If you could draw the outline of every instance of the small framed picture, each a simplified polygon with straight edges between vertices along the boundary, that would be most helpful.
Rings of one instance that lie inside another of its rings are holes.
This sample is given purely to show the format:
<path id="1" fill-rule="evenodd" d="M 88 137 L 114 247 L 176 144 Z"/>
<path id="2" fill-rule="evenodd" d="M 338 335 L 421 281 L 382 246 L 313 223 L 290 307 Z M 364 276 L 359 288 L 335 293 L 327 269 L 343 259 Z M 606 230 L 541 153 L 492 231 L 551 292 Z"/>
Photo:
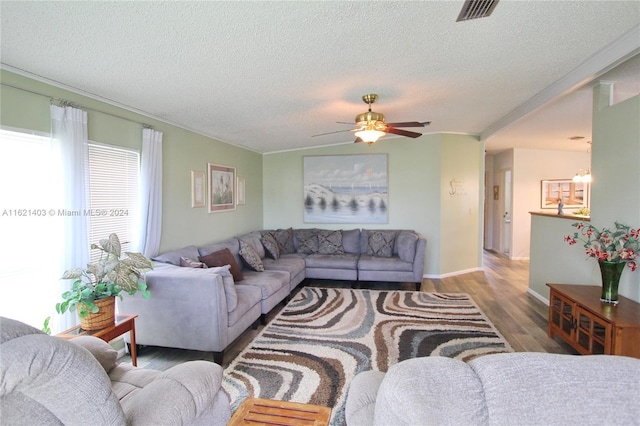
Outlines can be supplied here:
<path id="1" fill-rule="evenodd" d="M 209 213 L 235 210 L 236 204 L 236 195 L 235 191 L 236 177 L 236 169 L 232 167 L 210 163 L 208 163 L 209 205 Z"/>
<path id="2" fill-rule="evenodd" d="M 240 205 L 244 205 L 245 203 L 245 178 L 237 176 L 237 204 Z"/>
<path id="3" fill-rule="evenodd" d="M 201 171 L 195 171 L 191 170 L 191 183 L 192 195 L 191 200 L 192 208 L 205 206 L 206 186 L 205 173 Z"/>
<path id="4" fill-rule="evenodd" d="M 541 209 L 556 209 L 562 200 L 565 209 L 588 207 L 587 203 L 588 191 L 588 183 L 582 182 L 575 182 L 571 179 L 552 179 L 541 181 Z"/>

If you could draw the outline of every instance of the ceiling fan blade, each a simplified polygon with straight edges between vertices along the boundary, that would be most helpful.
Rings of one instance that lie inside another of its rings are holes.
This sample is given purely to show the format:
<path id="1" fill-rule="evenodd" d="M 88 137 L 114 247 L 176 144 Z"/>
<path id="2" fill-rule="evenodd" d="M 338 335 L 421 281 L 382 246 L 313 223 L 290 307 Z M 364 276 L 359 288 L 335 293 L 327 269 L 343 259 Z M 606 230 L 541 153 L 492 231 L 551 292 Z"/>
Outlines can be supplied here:
<path id="1" fill-rule="evenodd" d="M 416 138 L 421 136 L 422 134 L 420 133 L 408 131 L 403 130 L 390 127 L 386 128 L 386 132 L 412 138 Z"/>
<path id="2" fill-rule="evenodd" d="M 311 137 L 321 136 L 326 135 L 338 133 L 345 132 L 353 131 L 350 129 L 346 130 L 342 130 L 330 132 L 313 135 Z"/>
<path id="3" fill-rule="evenodd" d="M 418 122 L 400 122 L 398 123 L 385 123 L 389 126 L 396 127 L 424 127 L 426 123 Z"/>
<path id="4" fill-rule="evenodd" d="M 354 142 L 354 143 L 358 143 L 365 142 L 359 137 L 357 137 Z"/>
<path id="5" fill-rule="evenodd" d="M 341 124 L 354 125 L 355 125 L 354 122 L 343 122 L 339 121 L 335 123 Z"/>

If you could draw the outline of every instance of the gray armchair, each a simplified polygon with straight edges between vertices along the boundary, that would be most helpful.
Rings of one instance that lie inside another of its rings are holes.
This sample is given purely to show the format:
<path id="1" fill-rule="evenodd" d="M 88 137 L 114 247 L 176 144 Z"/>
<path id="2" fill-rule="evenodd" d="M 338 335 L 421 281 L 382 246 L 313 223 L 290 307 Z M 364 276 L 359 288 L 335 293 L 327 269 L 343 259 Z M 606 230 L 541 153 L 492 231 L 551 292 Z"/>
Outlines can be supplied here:
<path id="1" fill-rule="evenodd" d="M 222 370 L 219 365 L 204 361 L 193 361 L 178 365 L 162 372 L 133 367 L 127 364 L 116 364 L 117 353 L 110 345 L 95 337 L 83 336 L 68 341 L 47 335 L 30 326 L 8 318 L 0 318 L 0 423 L 15 425 L 85 425 L 157 425 L 194 424 L 225 425 L 230 417 L 229 397 L 221 387 Z"/>
<path id="2" fill-rule="evenodd" d="M 405 360 L 390 367 L 387 373 L 368 371 L 358 374 L 350 384 L 345 412 L 347 426 L 406 425 L 614 425 L 638 425 L 640 421 L 640 360 L 628 357 L 604 355 L 579 356 L 544 353 L 503 353 L 480 356 L 467 363 L 460 360 L 442 357 L 427 357 Z"/>

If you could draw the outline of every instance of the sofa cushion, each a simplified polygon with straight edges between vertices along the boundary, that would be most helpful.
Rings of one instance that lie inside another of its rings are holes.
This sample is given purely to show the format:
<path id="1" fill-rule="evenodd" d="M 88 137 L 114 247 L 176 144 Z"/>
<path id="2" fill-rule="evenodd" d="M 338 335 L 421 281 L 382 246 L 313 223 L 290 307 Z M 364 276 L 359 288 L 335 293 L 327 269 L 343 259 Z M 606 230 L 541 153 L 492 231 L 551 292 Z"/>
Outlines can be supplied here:
<path id="1" fill-rule="evenodd" d="M 262 294 L 262 300 L 265 300 L 282 289 L 285 285 L 288 289 L 290 277 L 288 272 L 285 271 L 269 270 L 261 273 L 253 271 L 247 271 L 245 274 L 245 279 L 242 283 L 237 285 L 259 287 Z"/>
<path id="2" fill-rule="evenodd" d="M 357 254 L 361 253 L 361 244 L 360 240 L 361 236 L 361 232 L 360 229 L 355 229 L 351 230 L 342 230 L 342 239 L 343 249 L 345 253 Z"/>
<path id="3" fill-rule="evenodd" d="M 190 258 L 182 257 L 180 259 L 180 266 L 182 267 L 203 268 L 207 268 L 207 265 L 203 262 L 197 261 Z"/>
<path id="4" fill-rule="evenodd" d="M 261 290 L 257 287 L 244 285 L 241 284 L 236 286 L 236 288 L 238 299 L 237 307 L 233 311 L 229 312 L 228 319 L 228 325 L 231 326 L 235 325 L 238 321 L 246 320 L 247 313 L 255 306 L 260 304 L 262 296 Z"/>
<path id="5" fill-rule="evenodd" d="M 232 275 L 235 282 L 243 281 L 243 276 L 241 268 L 232 254 L 228 248 L 226 248 L 219 251 L 213 252 L 208 254 L 204 256 L 199 256 L 198 259 L 203 262 L 206 263 L 209 268 L 230 265 L 230 271 Z"/>
<path id="6" fill-rule="evenodd" d="M 343 235 L 341 230 L 318 230 L 317 234 L 318 244 L 318 254 L 344 254 L 345 252 L 343 248 Z"/>
<path id="7" fill-rule="evenodd" d="M 358 269 L 361 271 L 386 271 L 409 272 L 413 271 L 413 263 L 403 261 L 398 257 L 386 257 L 367 255 L 361 255 L 358 261 Z"/>
<path id="8" fill-rule="evenodd" d="M 152 260 L 163 263 L 168 263 L 176 266 L 180 266 L 182 256 L 183 257 L 193 259 L 197 259 L 199 255 L 198 249 L 194 246 L 188 246 L 181 249 L 173 251 L 167 252 L 152 258 Z"/>
<path id="9" fill-rule="evenodd" d="M 376 231 L 368 231 L 367 246 L 366 254 L 369 255 L 384 257 L 391 257 L 393 254 L 396 232 L 392 231 L 374 230 Z"/>
<path id="10" fill-rule="evenodd" d="M 296 253 L 309 254 L 318 252 L 318 229 L 299 229 L 294 232 L 295 238 L 297 241 L 296 249 Z"/>
<path id="11" fill-rule="evenodd" d="M 266 258 L 263 261 L 263 263 L 265 270 L 270 270 L 287 271 L 291 277 L 288 279 L 292 280 L 295 277 L 301 272 L 305 269 L 305 261 L 303 255 L 290 254 L 292 255 L 286 255 L 281 257 L 277 260 Z"/>
<path id="12" fill-rule="evenodd" d="M 264 247 L 266 254 L 273 259 L 278 260 L 280 256 L 279 248 L 277 242 L 272 235 L 268 232 L 264 232 L 261 237 L 261 241 Z"/>
<path id="13" fill-rule="evenodd" d="M 395 241 L 395 246 L 394 253 L 397 253 L 398 257 L 405 262 L 413 262 L 415 257 L 416 245 L 419 238 L 415 232 L 409 231 L 400 231 L 397 235 Z"/>
<path id="14" fill-rule="evenodd" d="M 280 254 L 286 254 L 295 253 L 293 238 L 293 228 L 288 228 L 286 229 L 278 229 L 274 231 L 269 231 L 276 241 L 279 248 Z"/>
<path id="15" fill-rule="evenodd" d="M 251 269 L 255 271 L 262 272 L 265 270 L 259 254 L 256 251 L 250 244 L 241 239 L 239 243 L 240 247 L 239 253 L 241 257 L 245 264 Z"/>
<path id="16" fill-rule="evenodd" d="M 338 269 L 345 269 L 356 270 L 359 255 L 353 254 L 334 255 L 314 254 L 306 256 L 305 261 L 306 267 L 315 268 Z"/>

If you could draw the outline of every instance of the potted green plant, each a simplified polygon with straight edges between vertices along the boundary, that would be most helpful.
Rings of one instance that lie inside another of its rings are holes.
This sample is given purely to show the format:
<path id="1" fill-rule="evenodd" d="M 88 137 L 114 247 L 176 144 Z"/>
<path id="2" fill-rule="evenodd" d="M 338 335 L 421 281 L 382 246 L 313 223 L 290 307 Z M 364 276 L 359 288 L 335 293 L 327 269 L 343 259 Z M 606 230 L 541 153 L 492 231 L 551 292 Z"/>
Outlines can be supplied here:
<path id="1" fill-rule="evenodd" d="M 102 328 L 114 323 L 115 303 L 115 296 L 122 298 L 121 292 L 124 291 L 133 296 L 139 290 L 144 298 L 150 298 L 150 293 L 147 288 L 144 273 L 154 268 L 151 260 L 139 253 L 126 252 L 122 255 L 120 241 L 116 233 L 112 233 L 109 238 L 100 240 L 99 244 L 92 244 L 91 249 L 97 249 L 102 251 L 99 260 L 89 263 L 86 268 L 73 268 L 66 271 L 61 279 L 75 279 L 72 289 L 61 294 L 63 301 L 56 304 L 56 311 L 60 314 L 76 309 L 80 318 L 82 329 L 91 330 Z"/>

